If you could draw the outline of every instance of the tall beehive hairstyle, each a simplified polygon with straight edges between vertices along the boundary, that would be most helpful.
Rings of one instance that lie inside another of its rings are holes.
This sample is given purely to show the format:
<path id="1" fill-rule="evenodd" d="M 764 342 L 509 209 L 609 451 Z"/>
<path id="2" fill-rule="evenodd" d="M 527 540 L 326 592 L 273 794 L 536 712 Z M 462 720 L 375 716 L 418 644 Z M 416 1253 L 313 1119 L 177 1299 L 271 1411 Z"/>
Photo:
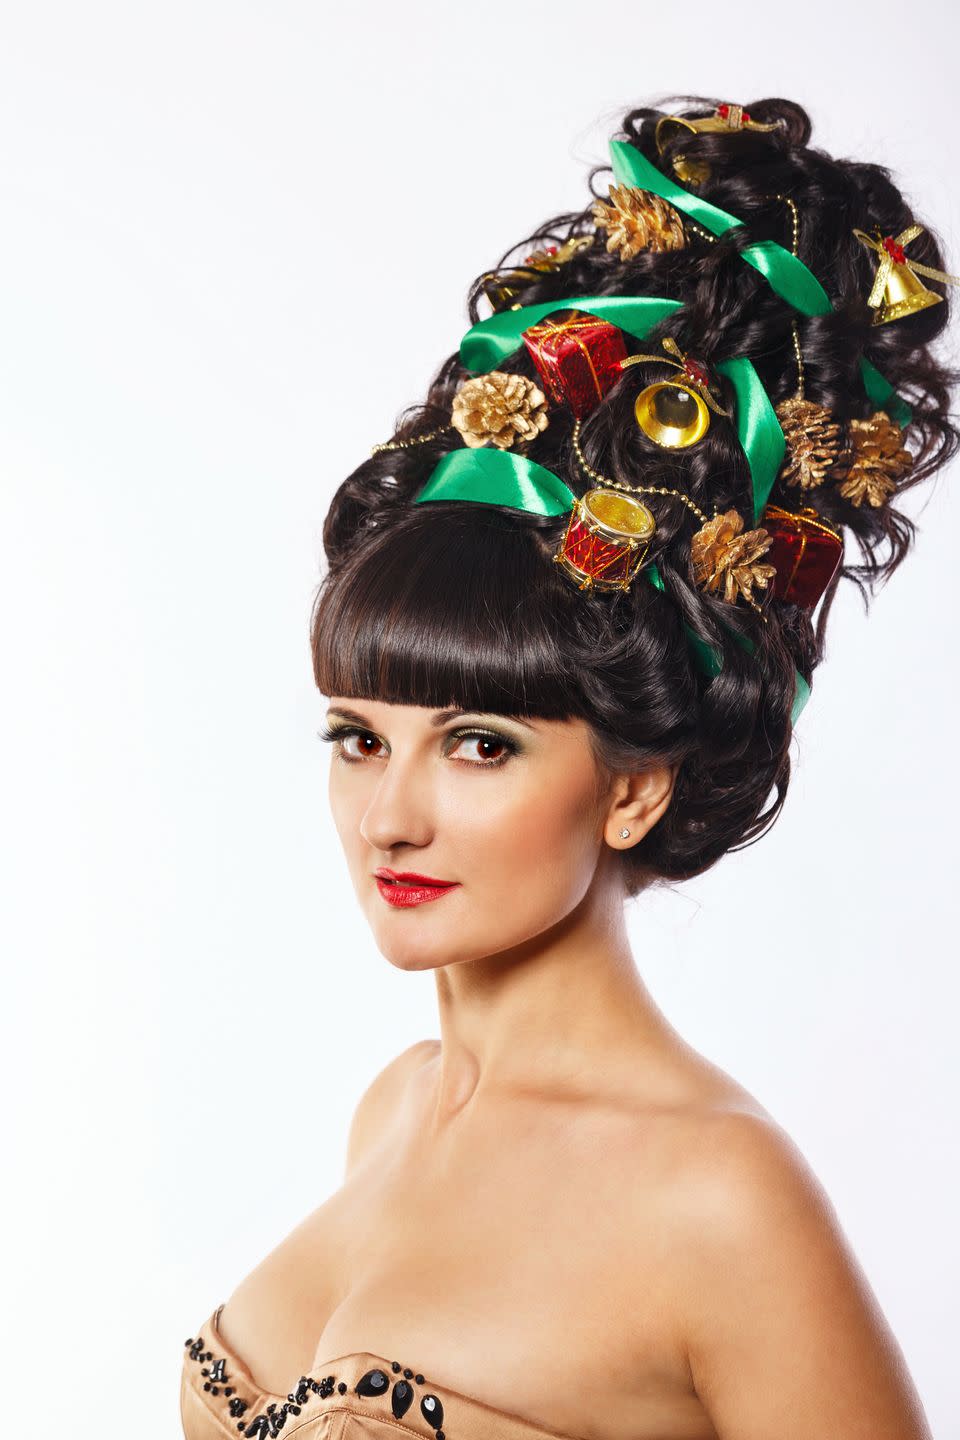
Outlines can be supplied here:
<path id="1" fill-rule="evenodd" d="M 952 285 L 935 237 L 880 163 L 835 159 L 810 144 L 810 120 L 797 104 L 778 98 L 745 104 L 688 98 L 630 111 L 610 143 L 610 165 L 593 168 L 584 209 L 551 218 L 474 281 L 468 299 L 470 327 L 418 403 L 337 489 L 323 527 L 327 567 L 310 617 L 314 676 L 322 694 L 587 721 L 599 778 L 657 761 L 678 766 L 671 804 L 655 827 L 621 856 L 627 895 L 656 880 L 688 878 L 765 833 L 783 805 L 790 772 L 789 742 L 824 651 L 826 619 L 841 578 L 856 583 L 866 603 L 903 560 L 916 536 L 897 498 L 946 463 L 959 444 L 948 406 L 959 376 L 935 357 L 933 343 L 947 323 Z"/>

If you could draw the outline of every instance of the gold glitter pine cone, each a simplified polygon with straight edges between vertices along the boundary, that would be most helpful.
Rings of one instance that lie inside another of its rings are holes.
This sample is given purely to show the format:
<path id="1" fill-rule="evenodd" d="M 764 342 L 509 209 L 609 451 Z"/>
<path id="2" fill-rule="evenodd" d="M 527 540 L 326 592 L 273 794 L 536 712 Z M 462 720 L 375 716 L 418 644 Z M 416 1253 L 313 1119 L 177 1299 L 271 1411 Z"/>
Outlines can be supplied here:
<path id="1" fill-rule="evenodd" d="M 840 427 L 828 409 L 816 403 L 794 395 L 775 408 L 786 442 L 786 449 L 781 475 L 787 485 L 798 485 L 805 491 L 820 485 L 829 470 L 839 458 L 842 446 Z"/>
<path id="2" fill-rule="evenodd" d="M 465 381 L 455 395 L 452 406 L 451 421 L 468 447 L 479 448 L 489 443 L 506 450 L 516 443 L 526 443 L 535 438 L 548 424 L 546 395 L 530 380 L 520 374 L 492 371 Z"/>
<path id="3" fill-rule="evenodd" d="M 902 443 L 902 430 L 882 409 L 863 420 L 854 419 L 849 424 L 850 443 L 843 456 L 846 468 L 843 483 L 838 486 L 838 494 L 859 507 L 865 498 L 872 507 L 881 507 L 896 490 L 898 480 L 910 470 L 915 458 Z"/>
<path id="4" fill-rule="evenodd" d="M 737 510 L 731 509 L 707 522 L 692 536 L 691 553 L 696 584 L 710 593 L 716 593 L 723 587 L 723 600 L 734 604 L 741 593 L 750 604 L 755 604 L 753 587 L 764 588 L 776 573 L 775 565 L 759 563 L 759 557 L 771 547 L 772 539 L 764 528 L 743 532 L 743 521 Z"/>
<path id="5" fill-rule="evenodd" d="M 681 216 L 674 207 L 652 193 L 639 188 L 621 185 L 609 187 L 610 204 L 598 199 L 594 201 L 591 212 L 595 226 L 607 228 L 606 250 L 626 261 L 645 250 L 657 252 L 684 248 L 686 239 Z"/>

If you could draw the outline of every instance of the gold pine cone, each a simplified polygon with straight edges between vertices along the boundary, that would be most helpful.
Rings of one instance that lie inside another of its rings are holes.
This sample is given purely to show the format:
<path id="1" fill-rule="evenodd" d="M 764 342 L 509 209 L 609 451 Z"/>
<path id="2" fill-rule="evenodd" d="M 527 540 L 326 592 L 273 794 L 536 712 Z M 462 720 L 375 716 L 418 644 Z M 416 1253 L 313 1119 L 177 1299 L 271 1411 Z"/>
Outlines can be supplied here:
<path id="1" fill-rule="evenodd" d="M 461 434 L 466 445 L 474 449 L 491 443 L 498 448 L 506 449 L 518 442 L 527 443 L 548 426 L 547 398 L 534 383 L 523 375 L 492 371 L 465 381 L 453 399 L 451 422 Z"/>
<path id="2" fill-rule="evenodd" d="M 786 453 L 780 474 L 788 485 L 799 485 L 804 491 L 820 485 L 829 469 L 837 460 L 841 452 L 841 430 L 828 408 L 794 395 L 778 405 L 776 411 L 786 442 Z"/>
<path id="3" fill-rule="evenodd" d="M 639 188 L 622 185 L 609 187 L 610 204 L 598 199 L 594 201 L 591 212 L 595 225 L 607 229 L 606 249 L 609 253 L 617 252 L 620 259 L 626 261 L 645 249 L 657 252 L 685 248 L 686 238 L 680 214 L 674 207 L 652 193 Z"/>
<path id="4" fill-rule="evenodd" d="M 844 480 L 837 493 L 858 507 L 865 498 L 874 508 L 883 505 L 896 490 L 898 480 L 909 471 L 915 458 L 902 443 L 900 428 L 882 409 L 864 420 L 853 419 L 849 424 L 850 445 L 844 456 L 848 466 Z"/>
<path id="5" fill-rule="evenodd" d="M 723 600 L 734 604 L 740 594 L 756 608 L 753 592 L 754 586 L 764 588 L 777 572 L 775 566 L 757 562 L 772 544 L 772 538 L 764 528 L 743 532 L 743 521 L 736 509 L 731 509 L 707 522 L 692 536 L 691 551 L 696 585 L 714 594 L 723 586 Z"/>

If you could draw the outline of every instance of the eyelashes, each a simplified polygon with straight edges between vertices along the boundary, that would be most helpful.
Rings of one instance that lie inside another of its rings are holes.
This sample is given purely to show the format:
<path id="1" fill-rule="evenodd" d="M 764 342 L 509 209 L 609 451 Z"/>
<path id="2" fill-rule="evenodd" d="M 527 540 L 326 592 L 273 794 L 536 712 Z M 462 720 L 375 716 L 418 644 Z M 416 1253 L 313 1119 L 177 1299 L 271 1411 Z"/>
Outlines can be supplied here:
<path id="1" fill-rule="evenodd" d="M 519 751 L 519 746 L 506 736 L 491 730 L 466 729 L 452 732 L 449 738 L 452 742 L 468 739 L 487 742 L 500 747 L 506 752 L 495 759 L 458 761 L 457 763 L 470 765 L 478 769 L 494 769 L 504 764 Z M 367 756 L 346 754 L 343 744 L 344 740 L 353 736 L 379 739 L 370 731 L 356 725 L 329 726 L 325 725 L 316 733 L 322 741 L 334 744 L 336 757 L 350 764 L 363 763 Z"/>

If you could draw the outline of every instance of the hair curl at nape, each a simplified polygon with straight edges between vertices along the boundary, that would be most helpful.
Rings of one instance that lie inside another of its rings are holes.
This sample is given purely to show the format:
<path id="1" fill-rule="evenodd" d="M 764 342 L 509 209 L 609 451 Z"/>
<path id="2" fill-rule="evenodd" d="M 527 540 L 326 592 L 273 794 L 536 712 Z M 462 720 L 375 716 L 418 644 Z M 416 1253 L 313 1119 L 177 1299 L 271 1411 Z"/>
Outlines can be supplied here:
<path id="1" fill-rule="evenodd" d="M 523 305 L 592 295 L 665 296 L 684 307 L 632 349 L 656 353 L 665 334 L 708 363 L 749 355 L 774 405 L 796 392 L 795 325 L 803 360 L 806 395 L 844 424 L 873 412 L 859 373 L 862 356 L 874 363 L 914 410 L 904 439 L 915 458 L 889 504 L 857 507 L 826 484 L 816 490 L 817 511 L 848 538 L 842 563 L 813 615 L 797 605 L 768 596 L 761 616 L 693 585 L 690 514 L 676 499 L 657 502 L 654 557 L 664 580 L 662 591 L 638 576 L 627 591 L 580 591 L 552 562 L 568 517 L 538 517 L 503 506 L 445 501 L 411 504 L 441 456 L 460 443 L 449 427 L 453 397 L 469 373 L 454 353 L 439 366 L 424 401 L 402 412 L 393 439 L 414 444 L 373 454 L 338 486 L 323 524 L 327 571 L 315 597 L 309 626 L 314 675 L 320 693 L 439 708 L 449 705 L 509 715 L 587 721 L 600 792 L 614 774 L 658 763 L 677 765 L 673 796 L 662 818 L 636 845 L 620 853 L 626 896 L 651 884 L 693 877 L 767 832 L 781 810 L 790 777 L 791 710 L 797 669 L 808 683 L 824 654 L 826 622 L 839 582 L 847 577 L 868 601 L 906 557 L 916 527 L 891 501 L 948 463 L 960 441 L 948 407 L 960 375 L 935 356 L 933 343 L 947 325 L 951 299 L 879 327 L 867 302 L 876 259 L 853 235 L 853 227 L 895 235 L 914 221 L 925 226 L 909 258 L 945 270 L 938 240 L 881 164 L 834 158 L 810 144 L 810 117 L 797 103 L 765 98 L 744 105 L 753 120 L 777 123 L 771 131 L 696 132 L 667 126 L 662 156 L 654 143 L 655 123 L 666 113 L 698 118 L 716 111 L 716 100 L 684 96 L 628 111 L 619 134 L 668 175 L 677 157 L 710 167 L 696 193 L 744 222 L 715 240 L 687 225 L 684 247 L 618 258 L 590 217 L 595 199 L 607 199 L 609 165 L 591 169 L 585 209 L 549 219 L 473 282 L 467 302 L 471 323 L 478 322 L 491 274 L 515 272 L 532 250 L 584 235 L 594 239 L 560 267 L 523 272 Z M 663 450 L 642 434 L 634 419 L 634 400 L 647 380 L 632 366 L 582 423 L 581 442 L 590 466 L 617 481 L 682 489 L 706 511 L 733 509 L 752 516 L 751 475 L 732 426 L 715 418 L 703 440 L 686 451 Z M 740 255 L 746 246 L 765 239 L 792 248 L 792 211 L 778 196 L 790 196 L 799 215 L 798 253 L 834 302 L 831 313 L 807 317 L 793 310 Z M 547 426 L 524 451 L 581 495 L 592 485 L 573 453 L 570 409 L 553 405 Z M 683 626 L 719 653 L 720 673 L 707 676 L 695 663 Z M 539 379 L 524 346 L 496 368 Z M 793 510 L 797 494 L 777 480 L 769 499 Z M 733 387 L 720 376 L 717 393 L 733 409 Z"/>

